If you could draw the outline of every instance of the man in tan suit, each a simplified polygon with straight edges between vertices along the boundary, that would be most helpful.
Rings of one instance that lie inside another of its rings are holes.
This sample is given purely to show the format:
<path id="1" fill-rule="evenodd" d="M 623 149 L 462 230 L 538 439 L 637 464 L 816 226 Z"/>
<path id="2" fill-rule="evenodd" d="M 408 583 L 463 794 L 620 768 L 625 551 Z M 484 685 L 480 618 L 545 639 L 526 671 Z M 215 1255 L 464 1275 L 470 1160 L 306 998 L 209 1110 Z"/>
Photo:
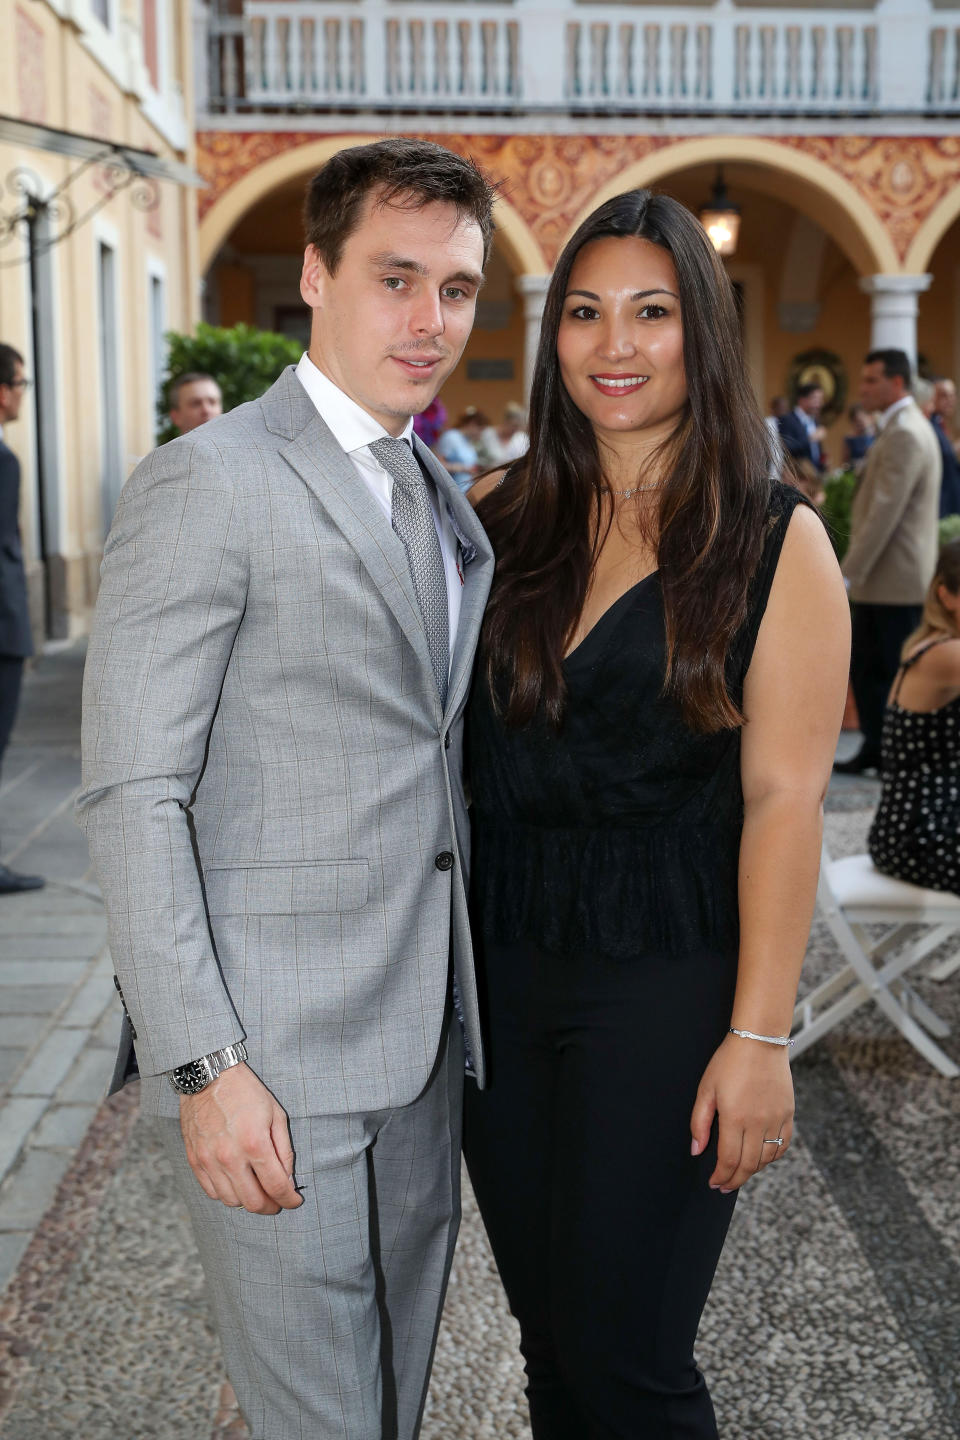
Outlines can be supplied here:
<path id="1" fill-rule="evenodd" d="M 870 449 L 853 503 L 850 544 L 842 566 L 852 603 L 853 621 L 851 677 L 864 740 L 859 752 L 848 761 L 836 763 L 835 769 L 848 774 L 879 768 L 882 721 L 887 696 L 899 664 L 901 647 L 920 619 L 925 593 L 933 574 L 938 548 L 938 519 L 942 464 L 939 445 L 933 430 L 910 394 L 911 372 L 908 356 L 896 348 L 870 351 L 861 373 L 860 398 L 868 410 L 879 413 L 879 435 Z"/>

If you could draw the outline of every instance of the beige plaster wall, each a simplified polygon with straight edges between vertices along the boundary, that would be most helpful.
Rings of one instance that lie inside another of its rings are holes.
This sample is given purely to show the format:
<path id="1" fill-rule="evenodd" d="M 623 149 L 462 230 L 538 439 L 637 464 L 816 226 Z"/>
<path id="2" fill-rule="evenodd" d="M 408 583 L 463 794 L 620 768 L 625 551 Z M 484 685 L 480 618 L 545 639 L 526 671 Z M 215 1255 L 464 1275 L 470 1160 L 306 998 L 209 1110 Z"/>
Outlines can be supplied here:
<path id="1" fill-rule="evenodd" d="M 104 535 L 98 287 L 98 244 L 101 237 L 116 248 L 120 385 L 109 401 L 117 420 L 123 475 L 153 446 L 155 430 L 149 307 L 149 277 L 152 265 L 164 274 L 167 329 L 191 328 L 197 317 L 199 289 L 196 255 L 195 192 L 164 181 L 158 186 L 160 205 L 150 214 L 137 207 L 130 189 L 109 197 L 98 171 L 88 170 L 67 191 L 77 217 L 106 202 L 52 250 L 55 343 L 53 363 L 59 462 L 48 480 L 59 492 L 59 534 L 47 536 L 56 634 L 81 632 L 88 626 Z M 150 150 L 183 162 L 137 106 L 80 43 L 76 33 L 42 3 L 31 3 L 26 13 L 42 33 L 42 84 L 33 79 L 33 108 L 42 101 L 42 114 L 20 112 L 50 126 Z M 38 493 L 34 437 L 34 393 L 29 392 L 17 424 L 8 428 L 7 439 L 20 456 L 23 472 L 21 521 L 30 582 L 36 640 L 43 639 L 43 567 L 39 556 Z M 24 264 L 0 266 L 0 338 L 22 351 L 33 374 L 28 268 Z M 0 184 L 19 166 L 31 170 L 47 194 L 80 168 L 82 160 L 0 142 Z M 0 91 L 21 106 L 31 98 L 18 83 L 16 45 L 0 47 Z M 0 33 L 15 35 L 17 5 L 0 0 Z M 181 65 L 190 34 L 182 19 L 185 3 L 177 13 L 177 48 Z M 0 248 L 0 262 L 10 261 L 25 251 L 18 239 Z M 0 203 L 8 213 L 15 200 L 5 188 Z"/>

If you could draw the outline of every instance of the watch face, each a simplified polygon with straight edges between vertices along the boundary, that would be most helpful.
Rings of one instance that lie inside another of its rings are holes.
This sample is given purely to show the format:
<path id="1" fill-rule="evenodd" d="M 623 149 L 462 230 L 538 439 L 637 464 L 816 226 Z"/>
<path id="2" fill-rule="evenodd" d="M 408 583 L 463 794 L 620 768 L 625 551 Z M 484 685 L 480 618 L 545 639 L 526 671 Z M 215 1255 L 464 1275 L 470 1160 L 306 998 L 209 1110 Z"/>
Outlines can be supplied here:
<path id="1" fill-rule="evenodd" d="M 176 1068 L 172 1073 L 174 1088 L 184 1094 L 196 1094 L 208 1084 L 208 1076 L 206 1070 L 197 1062 L 193 1062 L 185 1066 Z"/>

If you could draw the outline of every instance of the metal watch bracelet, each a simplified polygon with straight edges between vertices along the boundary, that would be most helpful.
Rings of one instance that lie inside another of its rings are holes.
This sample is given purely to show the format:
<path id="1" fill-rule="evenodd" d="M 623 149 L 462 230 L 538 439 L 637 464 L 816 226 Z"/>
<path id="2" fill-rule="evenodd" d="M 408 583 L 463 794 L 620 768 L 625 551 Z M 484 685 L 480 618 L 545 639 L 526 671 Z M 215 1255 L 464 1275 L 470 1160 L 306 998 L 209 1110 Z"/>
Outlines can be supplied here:
<path id="1" fill-rule="evenodd" d="M 247 1051 L 243 1041 L 239 1041 L 234 1044 L 201 1057 L 183 1066 L 175 1068 L 168 1075 L 172 1088 L 179 1094 L 190 1095 L 198 1093 L 225 1071 L 247 1060 Z"/>

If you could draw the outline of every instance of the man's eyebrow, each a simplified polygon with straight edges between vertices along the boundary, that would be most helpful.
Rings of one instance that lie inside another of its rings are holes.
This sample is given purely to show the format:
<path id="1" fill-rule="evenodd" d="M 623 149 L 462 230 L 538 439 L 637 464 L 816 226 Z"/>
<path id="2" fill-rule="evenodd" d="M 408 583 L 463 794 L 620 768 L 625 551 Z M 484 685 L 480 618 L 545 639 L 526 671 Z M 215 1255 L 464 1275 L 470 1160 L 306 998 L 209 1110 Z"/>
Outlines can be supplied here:
<path id="1" fill-rule="evenodd" d="M 664 294 L 679 300 L 679 295 L 663 287 L 656 288 L 633 293 L 630 297 L 631 303 L 658 294 Z M 567 291 L 567 297 L 574 295 L 579 295 L 594 301 L 600 302 L 601 297 L 595 293 L 579 289 Z"/>
<path id="2" fill-rule="evenodd" d="M 371 257 L 371 262 L 376 268 L 384 270 L 403 271 L 422 277 L 429 278 L 429 269 L 419 261 L 390 252 L 381 252 Z M 456 280 L 471 285 L 478 289 L 485 283 L 485 276 L 480 272 L 468 270 L 460 270 L 445 279 L 444 285 Z"/>

